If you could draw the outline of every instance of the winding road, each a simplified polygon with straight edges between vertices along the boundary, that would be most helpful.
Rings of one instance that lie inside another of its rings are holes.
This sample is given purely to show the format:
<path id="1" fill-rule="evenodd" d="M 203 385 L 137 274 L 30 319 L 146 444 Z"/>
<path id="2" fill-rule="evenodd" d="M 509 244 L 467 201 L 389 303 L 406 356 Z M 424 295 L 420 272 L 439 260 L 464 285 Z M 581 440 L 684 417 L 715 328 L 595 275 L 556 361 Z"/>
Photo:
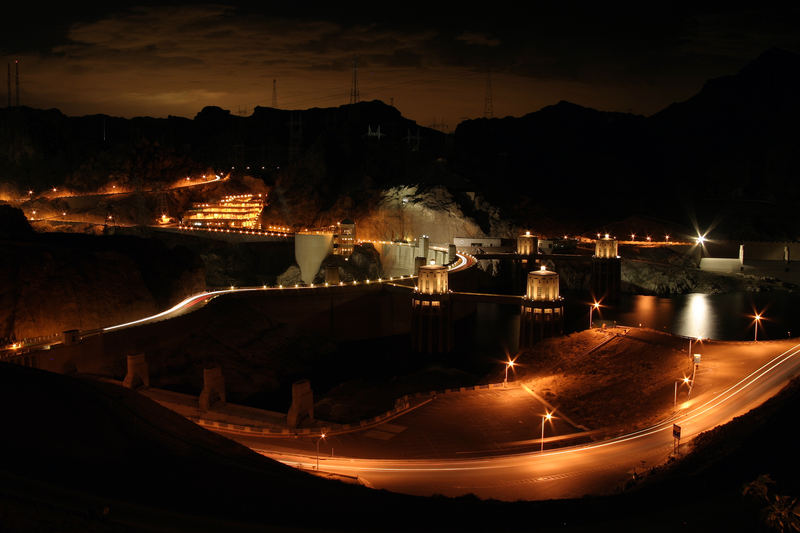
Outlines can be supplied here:
<path id="1" fill-rule="evenodd" d="M 436 494 L 455 496 L 471 493 L 480 497 L 505 500 L 565 498 L 612 492 L 626 482 L 636 471 L 662 463 L 673 451 L 673 424 L 681 425 L 683 441 L 722 424 L 756 407 L 775 394 L 791 379 L 800 374 L 800 344 L 783 343 L 763 344 L 758 351 L 769 356 L 763 365 L 725 389 L 702 394 L 684 403 L 674 415 L 651 427 L 602 441 L 539 452 L 533 444 L 533 451 L 501 455 L 472 456 L 464 459 L 368 459 L 349 457 L 316 456 L 307 446 L 275 445 L 274 438 L 233 434 L 226 435 L 264 455 L 292 466 L 312 471 L 319 459 L 320 471 L 356 477 L 369 487 L 425 496 Z M 107 332 L 168 319 L 194 310 L 223 295 L 252 291 L 292 291 L 336 290 L 337 286 L 298 287 L 286 288 L 263 286 L 214 290 L 195 295 L 163 312 L 134 321 L 103 328 Z M 460 253 L 458 261 L 451 266 L 451 273 L 474 266 L 475 258 Z M 373 284 L 390 283 L 394 280 L 373 280 Z"/>
<path id="2" fill-rule="evenodd" d="M 800 374 L 800 343 L 776 355 L 759 368 L 723 391 L 701 396 L 683 404 L 676 414 L 654 426 L 608 440 L 558 449 L 460 460 L 405 460 L 320 457 L 320 470 L 357 477 L 371 487 L 424 496 L 439 494 L 454 496 L 472 493 L 480 497 L 512 501 L 578 497 L 588 494 L 610 493 L 630 479 L 633 472 L 662 463 L 673 451 L 672 424 L 680 424 L 683 441 L 722 424 L 756 407 L 775 394 L 792 378 Z M 230 436 L 265 455 L 289 465 L 311 470 L 315 469 L 316 457 L 303 450 L 294 453 L 272 449 L 269 438 Z"/>

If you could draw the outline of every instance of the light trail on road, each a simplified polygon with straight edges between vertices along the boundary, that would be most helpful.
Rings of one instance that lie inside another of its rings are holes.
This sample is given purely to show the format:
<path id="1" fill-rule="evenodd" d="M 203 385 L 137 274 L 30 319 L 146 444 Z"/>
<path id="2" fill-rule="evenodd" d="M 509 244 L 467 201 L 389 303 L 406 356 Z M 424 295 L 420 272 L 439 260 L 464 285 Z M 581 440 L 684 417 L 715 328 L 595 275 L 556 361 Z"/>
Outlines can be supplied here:
<path id="1" fill-rule="evenodd" d="M 232 288 L 205 292 L 191 296 L 182 301 L 171 308 L 156 314 L 129 322 L 106 327 L 101 330 L 105 332 L 146 324 L 175 317 L 185 313 L 198 304 L 204 305 L 213 299 L 223 295 L 237 293 L 259 291 L 320 290 L 320 289 L 335 290 L 339 287 L 353 287 L 353 283 L 342 283 L 338 285 L 317 285 L 294 287 L 267 287 L 269 286 Z M 475 258 L 458 252 L 456 262 L 448 268 L 450 273 L 462 271 L 475 265 Z M 364 285 L 389 283 L 403 279 L 412 279 L 416 276 L 408 276 L 397 279 L 390 278 L 359 282 L 354 285 Z"/>
<path id="2" fill-rule="evenodd" d="M 509 500 L 578 497 L 586 494 L 611 492 L 630 478 L 631 469 L 658 464 L 671 454 L 673 444 L 671 431 L 673 423 L 680 422 L 686 439 L 725 423 L 761 404 L 800 372 L 800 344 L 796 344 L 774 357 L 730 387 L 708 398 L 694 400 L 695 407 L 667 418 L 659 424 L 600 442 L 550 450 L 468 459 L 439 459 L 419 460 L 338 458 L 320 457 L 320 463 L 325 471 L 341 474 L 359 476 L 376 488 L 427 496 L 435 494 L 457 496 L 472 492 L 480 497 Z M 312 469 L 316 460 L 306 452 L 269 449 L 266 438 L 236 438 L 258 452 L 291 466 Z"/>

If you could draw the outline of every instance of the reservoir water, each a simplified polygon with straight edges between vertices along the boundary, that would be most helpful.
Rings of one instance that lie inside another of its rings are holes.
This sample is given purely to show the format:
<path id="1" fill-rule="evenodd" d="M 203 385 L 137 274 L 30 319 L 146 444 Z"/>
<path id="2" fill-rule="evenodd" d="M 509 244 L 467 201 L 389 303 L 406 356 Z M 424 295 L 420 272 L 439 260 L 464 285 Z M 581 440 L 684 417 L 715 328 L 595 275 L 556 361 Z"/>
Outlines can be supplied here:
<path id="1" fill-rule="evenodd" d="M 592 315 L 596 326 L 601 321 L 623 325 L 648 327 L 678 335 L 723 340 L 754 340 L 754 314 L 759 313 L 764 317 L 759 323 L 758 340 L 786 338 L 790 336 L 800 337 L 800 294 L 778 292 L 710 294 L 693 293 L 668 297 L 637 295 L 623 295 L 618 304 L 601 308 Z M 504 347 L 513 353 L 517 347 L 519 309 L 512 305 L 478 304 L 471 341 L 478 352 L 502 354 Z M 590 298 L 584 293 L 566 293 L 565 332 L 579 331 L 588 327 Z"/>

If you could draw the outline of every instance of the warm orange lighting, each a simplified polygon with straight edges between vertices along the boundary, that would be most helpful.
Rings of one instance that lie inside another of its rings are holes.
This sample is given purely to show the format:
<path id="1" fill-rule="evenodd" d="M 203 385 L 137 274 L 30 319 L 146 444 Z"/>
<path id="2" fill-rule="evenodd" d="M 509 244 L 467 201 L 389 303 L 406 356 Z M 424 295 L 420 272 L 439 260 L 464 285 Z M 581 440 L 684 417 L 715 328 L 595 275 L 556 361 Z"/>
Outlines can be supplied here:
<path id="1" fill-rule="evenodd" d="M 552 419 L 552 413 L 549 413 L 549 412 L 545 414 L 545 418 L 548 422 L 549 421 Z"/>

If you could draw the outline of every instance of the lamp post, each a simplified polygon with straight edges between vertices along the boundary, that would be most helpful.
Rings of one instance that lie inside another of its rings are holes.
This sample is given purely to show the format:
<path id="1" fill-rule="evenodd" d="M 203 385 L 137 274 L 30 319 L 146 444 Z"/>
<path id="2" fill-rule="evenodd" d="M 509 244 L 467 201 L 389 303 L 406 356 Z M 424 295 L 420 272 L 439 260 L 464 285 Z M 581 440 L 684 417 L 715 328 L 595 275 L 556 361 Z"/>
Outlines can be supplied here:
<path id="1" fill-rule="evenodd" d="M 542 417 L 541 436 L 541 446 L 540 451 L 543 451 L 544 443 L 544 433 L 545 421 L 550 421 L 552 418 L 552 413 L 547 413 Z"/>
<path id="2" fill-rule="evenodd" d="M 591 329 L 593 324 L 592 319 L 593 312 L 595 309 L 599 309 L 600 305 L 598 302 L 594 302 L 594 303 L 590 305 L 589 320 L 589 329 Z"/>
<path id="3" fill-rule="evenodd" d="M 700 342 L 701 342 L 703 338 L 701 337 L 697 337 L 696 339 L 692 339 L 690 336 L 689 341 L 689 353 L 690 357 L 692 354 L 692 345 L 693 341 Z"/>
<path id="4" fill-rule="evenodd" d="M 757 314 L 753 317 L 755 318 L 754 329 L 754 342 L 757 342 L 757 333 L 761 318 L 761 314 Z"/>
<path id="5" fill-rule="evenodd" d="M 508 380 L 508 374 L 509 368 L 511 368 L 515 365 L 514 360 L 510 360 L 506 362 L 505 373 L 504 381 L 503 383 L 503 387 L 506 388 Z"/>
<path id="6" fill-rule="evenodd" d="M 316 470 L 319 471 L 319 449 L 320 441 L 324 439 L 325 439 L 326 435 L 323 431 L 318 439 L 316 445 Z"/>
<path id="7" fill-rule="evenodd" d="M 675 409 L 677 406 L 677 388 L 679 383 L 689 384 L 690 382 L 690 378 L 686 377 L 683 378 L 675 381 L 674 388 L 674 401 L 673 408 Z"/>

